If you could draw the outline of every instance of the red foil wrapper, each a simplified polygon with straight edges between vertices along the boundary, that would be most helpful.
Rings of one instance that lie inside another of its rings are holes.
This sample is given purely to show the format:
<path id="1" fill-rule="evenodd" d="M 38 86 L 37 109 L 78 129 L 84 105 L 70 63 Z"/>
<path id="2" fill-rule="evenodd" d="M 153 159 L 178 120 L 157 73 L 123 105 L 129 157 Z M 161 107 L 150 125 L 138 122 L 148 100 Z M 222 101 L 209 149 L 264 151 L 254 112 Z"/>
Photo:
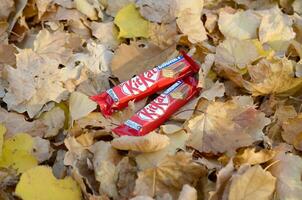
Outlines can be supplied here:
<path id="1" fill-rule="evenodd" d="M 177 81 L 182 79 L 190 74 L 198 72 L 199 67 L 189 56 L 182 52 L 182 56 L 177 57 L 162 64 L 137 76 L 114 87 L 98 95 L 92 96 L 90 98 L 98 103 L 100 107 L 100 109 L 104 116 L 110 116 L 114 110 L 119 110 L 127 106 L 129 101 L 133 100 L 137 101 L 146 97 L 158 91 L 163 89 Z"/>
<path id="2" fill-rule="evenodd" d="M 196 78 L 188 77 L 183 80 L 180 80 L 175 83 L 166 90 L 159 96 L 146 106 L 134 115 L 128 120 L 123 124 L 112 130 L 116 134 L 120 136 L 124 135 L 139 136 L 145 135 L 151 131 L 159 127 L 163 123 L 175 112 L 181 107 L 187 103 L 190 99 L 198 93 Z"/>

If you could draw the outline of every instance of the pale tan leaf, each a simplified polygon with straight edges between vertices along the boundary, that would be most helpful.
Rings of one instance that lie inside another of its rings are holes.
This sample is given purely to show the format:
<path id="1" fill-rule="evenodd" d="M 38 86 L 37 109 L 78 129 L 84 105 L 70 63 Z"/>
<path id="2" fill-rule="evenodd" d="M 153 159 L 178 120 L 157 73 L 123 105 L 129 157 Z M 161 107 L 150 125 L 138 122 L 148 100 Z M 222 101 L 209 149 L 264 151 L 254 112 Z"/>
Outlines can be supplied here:
<path id="1" fill-rule="evenodd" d="M 236 38 L 240 40 L 252 39 L 256 39 L 257 37 L 257 30 L 260 25 L 260 20 L 261 18 L 255 14 L 252 10 L 249 10 L 245 11 L 239 11 L 234 14 L 231 14 L 225 11 L 220 12 L 219 14 L 219 18 L 218 23 L 220 31 L 222 32 L 225 37 L 231 37 Z"/>
<path id="2" fill-rule="evenodd" d="M 301 179 L 302 165 L 302 160 L 300 156 L 287 152 L 287 150 L 281 150 L 277 148 L 278 153 L 276 155 L 272 161 L 272 166 L 268 169 L 277 179 L 276 189 L 276 193 L 278 198 L 283 200 L 288 199 L 300 199 L 300 198 L 302 194 L 302 183 Z"/>
<path id="3" fill-rule="evenodd" d="M 223 83 L 221 83 L 218 81 L 214 83 L 211 87 L 207 89 L 202 91 L 200 95 L 200 97 L 204 97 L 206 99 L 211 100 L 215 100 L 216 97 L 223 97 L 225 92 L 225 88 Z"/>
<path id="4" fill-rule="evenodd" d="M 229 200 L 253 200 L 255 199 L 270 200 L 272 197 L 275 187 L 276 178 L 272 176 L 270 172 L 263 170 L 261 166 L 257 165 L 247 169 L 247 170 L 242 173 L 239 168 L 239 173 L 232 176 L 231 181 L 230 189 L 228 197 Z"/>
<path id="5" fill-rule="evenodd" d="M 86 116 L 91 112 L 96 109 L 97 105 L 94 101 L 90 100 L 89 97 L 79 92 L 74 92 L 70 95 L 69 104 L 69 109 L 72 120 L 76 120 Z"/>
<path id="6" fill-rule="evenodd" d="M 90 26 L 90 27 L 92 31 L 92 35 L 99 39 L 101 43 L 105 45 L 108 48 L 112 49 L 116 49 L 118 46 L 119 42 L 117 38 L 118 31 L 117 30 L 113 22 L 95 22 L 93 21 Z"/>
<path id="7" fill-rule="evenodd" d="M 0 5 L 1 3 L 0 14 L 0 21 L 2 21 L 2 20 L 6 21 L 9 16 L 11 12 L 15 10 L 15 4 L 13 0 L 1 0 Z"/>
<path id="8" fill-rule="evenodd" d="M 195 188 L 190 186 L 191 185 L 185 184 L 182 189 L 178 198 L 178 200 L 197 200 L 197 192 Z"/>
<path id="9" fill-rule="evenodd" d="M 92 4 L 87 0 L 75 0 L 75 5 L 77 9 L 78 10 L 82 13 L 86 15 L 89 19 L 93 20 L 97 20 L 98 19 L 98 15 L 97 12 Z"/>
<path id="10" fill-rule="evenodd" d="M 223 66 L 229 66 L 233 68 L 243 69 L 249 64 L 255 60 L 260 56 L 254 43 L 252 40 L 246 40 L 242 41 L 237 39 L 229 38 L 228 38 L 219 44 L 216 50 L 215 61 L 216 64 Z"/>
<path id="11" fill-rule="evenodd" d="M 190 184 L 194 185 L 195 181 L 196 181 L 201 177 L 205 175 L 205 168 L 193 162 L 191 154 L 182 152 L 180 152 L 173 156 L 166 156 L 157 166 L 153 168 L 147 169 L 138 173 L 138 179 L 136 180 L 136 184 L 134 193 L 137 195 L 147 195 L 151 196 L 158 195 L 162 195 L 165 193 L 170 193 L 175 198 L 178 194 L 182 188 L 183 184 Z"/>
<path id="12" fill-rule="evenodd" d="M 149 30 L 150 41 L 156 45 L 163 49 L 167 48 L 175 43 L 177 39 L 177 28 L 176 23 L 172 22 L 173 23 L 165 24 L 161 24 L 159 25 L 155 23 L 150 24 L 150 32 Z"/>
<path id="13" fill-rule="evenodd" d="M 175 4 L 176 1 L 172 0 L 161 1 L 153 0 L 139 0 L 135 3 L 139 8 L 142 16 L 150 21 L 160 23 L 168 23 L 172 22 L 175 18 L 174 13 L 176 5 Z"/>
<path id="14" fill-rule="evenodd" d="M 287 15 L 283 14 L 281 10 L 276 6 L 268 10 L 264 10 L 263 12 L 259 12 L 262 16 L 261 25 L 260 23 L 259 32 L 259 38 L 262 43 L 266 43 L 267 42 L 274 49 L 278 51 L 285 52 L 289 44 L 287 42 L 295 37 L 295 33 L 292 27 L 293 22 L 291 18 Z"/>
<path id="15" fill-rule="evenodd" d="M 117 171 L 116 166 L 119 161 L 121 158 L 118 154 L 117 150 L 116 150 L 107 142 L 100 141 L 96 143 L 89 149 L 94 153 L 93 163 L 95 174 L 96 179 L 100 182 L 100 186 L 99 191 L 102 194 L 106 194 L 111 197 L 117 197 L 118 193 L 116 186 L 116 182 L 118 177 L 117 175 Z"/>
<path id="16" fill-rule="evenodd" d="M 123 136 L 116 138 L 111 141 L 112 146 L 117 149 L 124 150 L 129 150 L 143 152 L 155 152 L 164 148 L 168 145 L 169 145 L 169 139 L 170 138 L 165 135 L 159 134 L 155 132 L 152 132 L 144 136 Z"/>
<path id="17" fill-rule="evenodd" d="M 131 3 L 135 2 L 135 0 L 117 0 L 119 1 L 113 0 L 107 0 L 107 6 L 106 13 L 107 13 L 112 16 L 115 16 L 120 9 Z"/>
<path id="18" fill-rule="evenodd" d="M 36 3 L 38 11 L 38 16 L 40 20 L 41 18 L 46 11 L 48 7 L 53 0 L 36 0 Z"/>
<path id="19" fill-rule="evenodd" d="M 47 126 L 47 131 L 44 137 L 51 137 L 56 136 L 59 132 L 60 129 L 64 127 L 65 119 L 65 114 L 63 110 L 59 107 L 54 107 L 54 108 L 44 114 L 43 113 L 42 119 L 43 123 Z"/>

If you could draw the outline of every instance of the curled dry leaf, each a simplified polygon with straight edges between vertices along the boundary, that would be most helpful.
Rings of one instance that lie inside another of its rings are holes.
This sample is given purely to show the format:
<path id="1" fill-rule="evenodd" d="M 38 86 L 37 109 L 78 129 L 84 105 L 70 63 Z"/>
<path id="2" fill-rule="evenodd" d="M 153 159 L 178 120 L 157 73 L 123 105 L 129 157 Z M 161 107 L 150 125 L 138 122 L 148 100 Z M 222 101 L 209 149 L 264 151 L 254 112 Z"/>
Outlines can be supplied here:
<path id="1" fill-rule="evenodd" d="M 232 176 L 229 191 L 228 198 L 229 200 L 256 199 L 271 200 L 272 196 L 275 189 L 276 178 L 272 176 L 272 174 L 268 171 L 263 170 L 261 166 L 256 165 L 247 169 L 244 165 L 239 169 L 237 173 Z"/>
<path id="2" fill-rule="evenodd" d="M 286 58 L 279 59 L 275 58 L 276 59 L 269 60 L 265 59 L 261 60 L 258 64 L 249 66 L 248 68 L 248 72 L 251 77 L 251 82 L 245 81 L 244 83 L 244 87 L 251 92 L 253 96 L 265 95 L 270 94 L 274 94 L 280 96 L 286 96 L 291 95 L 298 91 L 302 86 L 302 78 L 294 78 L 294 70 L 292 62 Z"/>
<path id="3" fill-rule="evenodd" d="M 242 151 L 236 154 L 236 155 L 233 159 L 233 161 L 234 165 L 238 167 L 239 166 L 243 164 L 247 164 L 251 165 L 260 164 L 267 162 L 272 159 L 275 155 L 275 151 L 273 150 L 263 149 L 257 152 L 255 148 L 247 148 Z"/>
<path id="4" fill-rule="evenodd" d="M 197 200 L 197 192 L 195 188 L 187 184 L 185 184 L 182 189 L 178 198 L 178 200 Z"/>
<path id="5" fill-rule="evenodd" d="M 182 152 L 180 152 L 173 156 L 168 155 L 154 168 L 147 169 L 138 173 L 138 179 L 136 180 L 136 184 L 134 193 L 137 195 L 148 195 L 153 197 L 155 195 L 162 195 L 166 193 L 170 193 L 175 199 L 177 197 L 184 184 L 190 184 L 194 185 L 199 178 L 205 175 L 205 168 L 195 163 L 192 159 L 191 154 Z"/>
<path id="6" fill-rule="evenodd" d="M 215 154 L 225 152 L 234 153 L 237 148 L 247 146 L 258 140 L 262 140 L 264 136 L 262 130 L 270 121 L 263 113 L 255 109 L 249 97 L 238 97 L 226 102 L 212 102 L 204 109 L 204 113 L 198 115 L 194 117 L 187 122 L 186 129 L 192 134 L 186 144 L 202 152 L 213 153 Z M 247 99 L 247 103 L 243 102 Z"/>
<path id="7" fill-rule="evenodd" d="M 301 197 L 302 193 L 302 183 L 301 179 L 302 165 L 302 158 L 297 155 L 287 152 L 287 150 L 279 149 L 281 148 L 276 148 L 277 153 L 276 155 L 271 162 L 272 162 L 271 166 L 268 169 L 272 174 L 274 176 L 277 178 L 276 191 L 276 196 L 280 199 L 298 199 Z"/>
<path id="8" fill-rule="evenodd" d="M 165 135 L 159 134 L 155 132 L 152 132 L 148 134 L 143 136 L 123 136 L 116 138 L 111 141 L 112 146 L 117 149 L 124 150 L 129 150 L 143 152 L 154 152 L 162 149 L 169 145 L 169 139 L 170 138 Z"/>

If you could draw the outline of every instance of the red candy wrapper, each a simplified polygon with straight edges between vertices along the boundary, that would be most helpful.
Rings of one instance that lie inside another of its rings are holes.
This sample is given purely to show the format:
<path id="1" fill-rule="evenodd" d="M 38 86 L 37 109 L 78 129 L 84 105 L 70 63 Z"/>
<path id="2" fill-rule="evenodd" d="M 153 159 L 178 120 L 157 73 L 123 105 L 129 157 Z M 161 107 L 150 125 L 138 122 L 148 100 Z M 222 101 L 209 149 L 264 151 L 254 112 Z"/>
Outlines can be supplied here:
<path id="1" fill-rule="evenodd" d="M 198 72 L 199 67 L 189 56 L 182 52 L 183 55 L 168 61 L 131 79 L 120 84 L 98 95 L 92 96 L 91 99 L 95 101 L 99 104 L 101 111 L 104 116 L 110 116 L 114 110 L 119 110 L 127 106 L 129 101 L 133 100 L 137 101 L 146 97 L 158 91 L 163 89 L 177 81 L 182 79 L 190 74 Z"/>
<path id="2" fill-rule="evenodd" d="M 159 96 L 141 110 L 134 115 L 128 120 L 123 124 L 112 130 L 115 134 L 122 136 L 122 135 L 141 136 L 146 134 L 160 126 L 164 122 L 175 112 L 181 107 L 187 103 L 192 97 L 198 93 L 196 78 L 188 77 L 183 80 L 180 80 L 175 83 L 166 90 Z"/>

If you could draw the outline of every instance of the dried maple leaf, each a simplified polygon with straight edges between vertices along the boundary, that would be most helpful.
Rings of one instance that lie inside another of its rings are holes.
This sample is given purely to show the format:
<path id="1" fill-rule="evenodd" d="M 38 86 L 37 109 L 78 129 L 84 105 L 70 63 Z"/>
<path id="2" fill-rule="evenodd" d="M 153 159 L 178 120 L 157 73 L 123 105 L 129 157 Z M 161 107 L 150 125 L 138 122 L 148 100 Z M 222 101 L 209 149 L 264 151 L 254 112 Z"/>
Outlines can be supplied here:
<path id="1" fill-rule="evenodd" d="M 260 17 L 255 14 L 252 10 L 249 10 L 245 11 L 239 11 L 233 14 L 223 11 L 220 12 L 219 15 L 218 25 L 220 30 L 226 38 L 227 37 L 231 37 L 236 38 L 240 40 L 252 39 L 256 39 L 257 37 L 257 29 L 259 28 L 260 24 Z"/>
<path id="2" fill-rule="evenodd" d="M 287 119 L 287 120 L 283 122 L 282 127 L 283 131 L 282 132 L 282 137 L 288 144 L 292 144 L 296 149 L 301 151 L 302 149 L 302 115 L 300 112 L 296 117 Z"/>
<path id="3" fill-rule="evenodd" d="M 160 23 L 169 23 L 175 20 L 175 14 L 174 16 L 175 8 L 175 2 L 177 1 L 171 0 L 162 1 L 152 0 L 138 0 L 136 3 L 142 16 L 150 21 Z"/>
<path id="4" fill-rule="evenodd" d="M 252 65 L 248 67 L 248 71 L 251 78 L 251 82 L 245 81 L 244 83 L 244 87 L 251 92 L 253 96 L 265 95 L 269 94 L 273 94 L 281 96 L 286 96 L 294 94 L 297 90 L 301 89 L 302 85 L 302 78 L 295 78 L 294 76 L 293 65 L 291 61 L 286 58 L 278 59 L 277 58 L 270 60 L 264 59 L 260 61 L 257 65 Z"/>
<path id="5" fill-rule="evenodd" d="M 229 190 L 228 199 L 231 200 L 240 200 L 244 199 L 249 200 L 257 199 L 270 200 L 272 197 L 275 187 L 276 178 L 272 176 L 270 172 L 263 170 L 261 166 L 257 165 L 248 168 L 243 166 L 239 169 L 237 173 L 232 176 Z"/>
<path id="6" fill-rule="evenodd" d="M 205 168 L 195 163 L 192 159 L 191 154 L 182 152 L 180 152 L 173 156 L 166 156 L 157 166 L 153 168 L 147 169 L 138 173 L 138 179 L 136 180 L 136 184 L 134 193 L 137 195 L 147 195 L 151 196 L 158 195 L 162 195 L 165 193 L 170 193 L 172 196 L 177 197 L 184 184 L 193 184 L 201 177 L 205 175 Z"/>
<path id="7" fill-rule="evenodd" d="M 289 153 L 286 149 L 282 149 L 282 146 L 280 146 L 276 148 L 277 153 L 273 160 L 272 159 L 272 164 L 268 169 L 272 174 L 274 176 L 277 178 L 276 191 L 276 196 L 280 199 L 300 199 L 302 194 L 302 183 L 301 179 L 302 165 L 302 160 L 300 156 Z"/>
<path id="8" fill-rule="evenodd" d="M 92 35 L 96 37 L 96 38 L 100 40 L 100 42 L 108 48 L 112 49 L 116 49 L 118 47 L 119 41 L 117 40 L 117 36 L 118 32 L 113 22 L 95 22 L 93 21 L 90 26 L 90 27 L 92 31 Z"/>
<path id="9" fill-rule="evenodd" d="M 65 32 L 61 31 L 57 31 L 52 33 L 50 32 L 46 29 L 42 29 L 38 34 L 34 42 L 34 51 L 41 56 L 56 61 L 60 64 L 66 64 L 69 58 L 71 57 L 72 53 L 72 47 L 70 43 L 72 38 L 71 35 Z"/>
<path id="10" fill-rule="evenodd" d="M 154 131 L 144 136 L 138 136 L 140 137 L 134 136 L 123 136 L 116 138 L 115 139 L 111 141 L 112 146 L 117 149 L 122 150 L 127 150 L 143 152 L 154 152 L 162 149 L 169 145 L 169 139 L 170 138 L 165 135 L 159 134 Z"/>
<path id="11" fill-rule="evenodd" d="M 150 32 L 149 30 L 150 37 L 150 41 L 162 49 L 165 49 L 172 45 L 176 42 L 177 38 L 177 27 L 175 22 L 168 24 L 161 24 L 159 25 L 155 23 L 150 24 Z"/>
<path id="12" fill-rule="evenodd" d="M 192 134 L 186 144 L 202 152 L 213 153 L 222 153 L 224 152 L 233 153 L 237 148 L 250 145 L 255 141 L 264 139 L 264 136 L 262 130 L 270 121 L 263 113 L 255 109 L 251 99 L 248 97 L 238 97 L 226 102 L 212 102 L 205 108 L 203 113 L 194 117 L 187 122 L 186 129 Z"/>
<path id="13" fill-rule="evenodd" d="M 89 97 L 79 92 L 75 92 L 71 93 L 69 101 L 69 107 L 70 115 L 72 120 L 77 120 L 88 115 L 91 112 L 96 109 L 97 105 L 95 102 L 90 99 L 89 98 Z"/>

